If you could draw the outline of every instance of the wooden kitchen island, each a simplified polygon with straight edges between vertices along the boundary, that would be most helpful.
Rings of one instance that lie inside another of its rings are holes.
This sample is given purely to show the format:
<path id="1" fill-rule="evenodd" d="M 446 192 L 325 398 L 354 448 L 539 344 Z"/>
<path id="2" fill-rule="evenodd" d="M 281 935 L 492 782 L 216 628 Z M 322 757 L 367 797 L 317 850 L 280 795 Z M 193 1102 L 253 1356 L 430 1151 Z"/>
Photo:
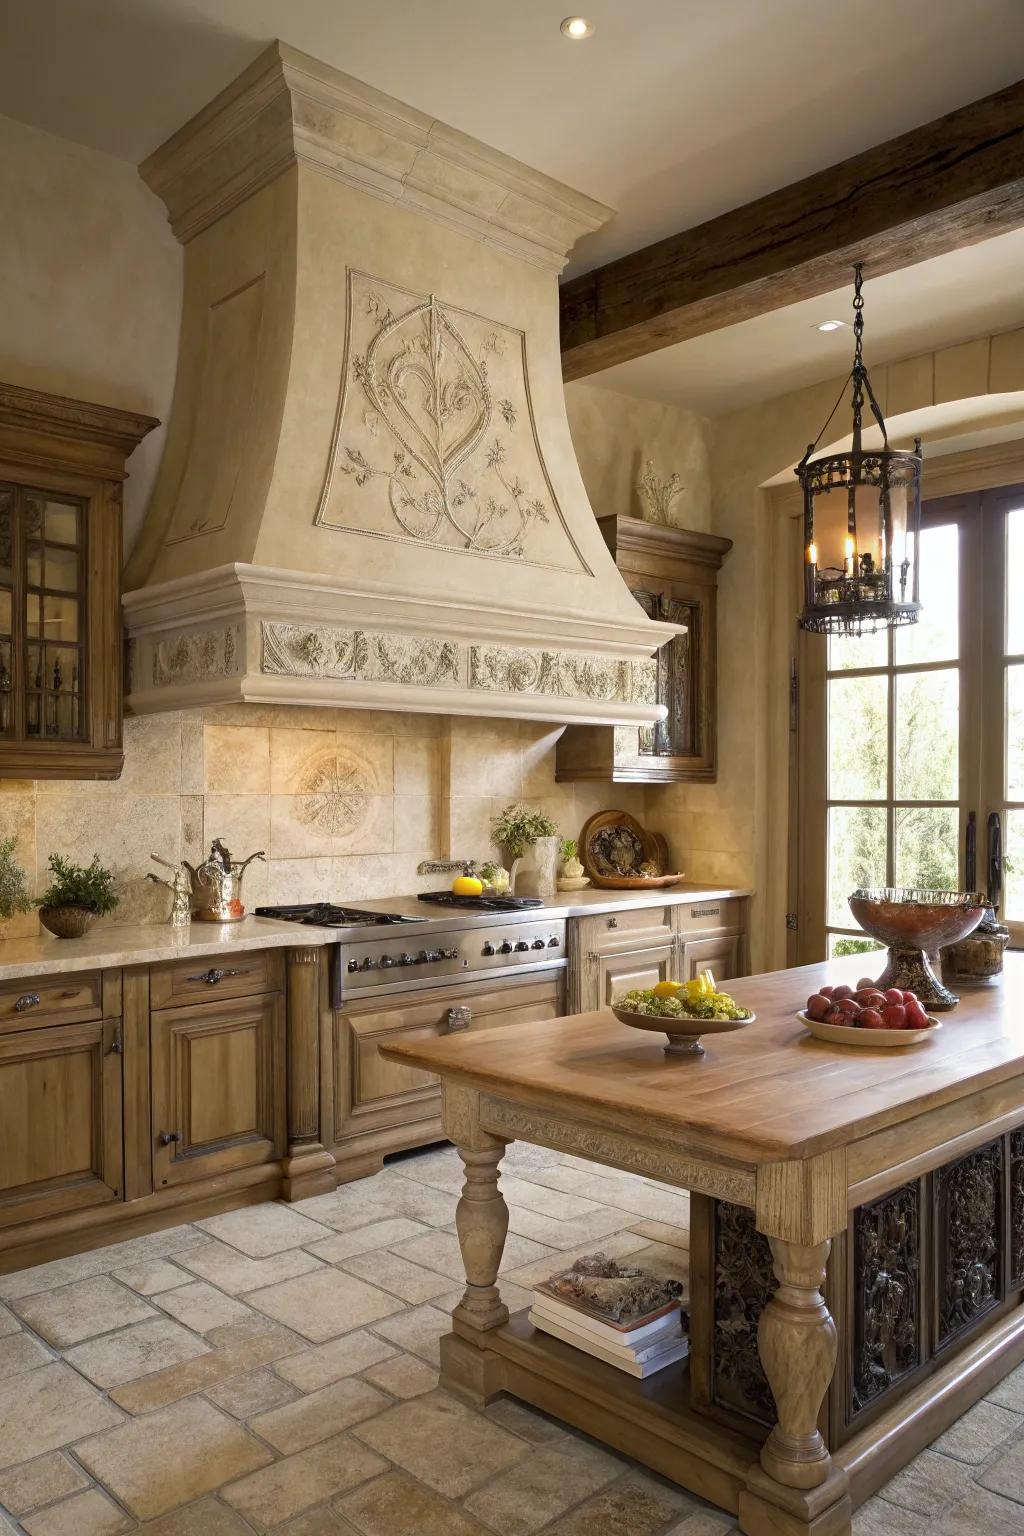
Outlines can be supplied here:
<path id="1" fill-rule="evenodd" d="M 497 1031 L 382 1047 L 387 1057 L 436 1072 L 443 1082 L 445 1130 L 466 1163 L 466 1181 L 456 1217 L 468 1283 L 442 1347 L 443 1381 L 452 1389 L 485 1401 L 504 1390 L 583 1429 L 738 1516 L 749 1536 L 839 1536 L 850 1531 L 851 1511 L 1023 1358 L 1024 1346 L 1024 955 L 1009 953 L 1003 979 L 971 990 L 927 1042 L 900 1049 L 837 1048 L 811 1039 L 793 1013 L 819 984 L 855 980 L 869 963 L 864 956 L 737 981 L 732 990 L 759 1017 L 747 1030 L 707 1039 L 704 1058 L 665 1057 L 659 1036 L 630 1031 L 605 1010 Z M 509 1218 L 498 1181 L 505 1144 L 516 1139 L 545 1146 L 692 1191 L 690 1359 L 642 1383 L 532 1328 L 523 1312 L 509 1319 L 496 1280 Z"/>

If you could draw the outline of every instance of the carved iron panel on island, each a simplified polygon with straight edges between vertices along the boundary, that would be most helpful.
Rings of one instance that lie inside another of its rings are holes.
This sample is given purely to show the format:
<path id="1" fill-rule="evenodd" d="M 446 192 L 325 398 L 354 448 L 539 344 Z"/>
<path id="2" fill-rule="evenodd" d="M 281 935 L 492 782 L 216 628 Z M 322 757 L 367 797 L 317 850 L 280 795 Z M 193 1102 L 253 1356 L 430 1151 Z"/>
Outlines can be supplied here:
<path id="1" fill-rule="evenodd" d="M 1024 1287 L 1024 1128 L 1010 1134 L 1010 1284 L 1013 1289 Z"/>
<path id="2" fill-rule="evenodd" d="M 853 1356 L 850 1386 L 850 1415 L 857 1414 L 921 1364 L 922 1355 L 920 1277 L 921 1255 L 920 1191 L 917 1182 L 904 1186 L 857 1210 L 853 1219 Z"/>
<path id="3" fill-rule="evenodd" d="M 939 1347 L 951 1342 L 997 1305 L 1001 1297 L 1002 1190 L 1003 1142 L 998 1140 L 937 1171 L 935 1176 L 936 1292 L 936 1334 Z"/>
<path id="4" fill-rule="evenodd" d="M 712 1379 L 714 1399 L 723 1406 L 736 1409 L 766 1424 L 776 1423 L 775 1401 L 759 1360 L 757 1334 L 759 1318 L 776 1287 L 768 1239 L 756 1230 L 754 1213 L 749 1208 L 717 1200 L 714 1209 L 714 1302 Z"/>

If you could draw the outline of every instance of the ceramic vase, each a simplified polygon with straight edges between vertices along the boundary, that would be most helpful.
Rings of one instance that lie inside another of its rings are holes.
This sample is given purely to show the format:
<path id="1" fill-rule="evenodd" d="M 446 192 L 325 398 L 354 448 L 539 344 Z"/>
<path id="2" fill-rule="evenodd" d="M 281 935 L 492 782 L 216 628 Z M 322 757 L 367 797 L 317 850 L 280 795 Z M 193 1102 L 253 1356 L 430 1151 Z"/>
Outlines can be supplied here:
<path id="1" fill-rule="evenodd" d="M 548 900 L 555 895 L 557 874 L 561 845 L 561 840 L 558 836 L 538 837 L 521 861 L 515 888 L 517 895 L 538 897 Z"/>

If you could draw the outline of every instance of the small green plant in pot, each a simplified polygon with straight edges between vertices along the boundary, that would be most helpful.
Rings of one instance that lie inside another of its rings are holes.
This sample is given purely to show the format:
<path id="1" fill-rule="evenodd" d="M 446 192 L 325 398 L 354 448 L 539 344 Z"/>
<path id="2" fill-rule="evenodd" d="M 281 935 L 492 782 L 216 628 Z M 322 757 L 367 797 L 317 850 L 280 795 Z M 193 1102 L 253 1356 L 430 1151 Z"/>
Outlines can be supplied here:
<path id="1" fill-rule="evenodd" d="M 491 821 L 492 842 L 501 852 L 503 861 L 510 874 L 511 889 L 515 891 L 517 868 L 520 862 L 541 839 L 557 839 L 557 826 L 546 814 L 522 803 L 514 803 L 507 806 Z"/>
<path id="2" fill-rule="evenodd" d="M 54 853 L 48 860 L 51 878 L 48 888 L 37 900 L 40 921 L 47 930 L 59 938 L 71 938 L 83 936 L 98 917 L 113 910 L 120 902 L 115 892 L 113 873 L 102 866 L 96 854 L 88 866 L 78 866 Z"/>
<path id="3" fill-rule="evenodd" d="M 557 884 L 559 890 L 576 890 L 584 888 L 589 882 L 585 874 L 585 868 L 578 856 L 578 841 L 572 838 L 561 841 L 561 860 Z"/>
<path id="4" fill-rule="evenodd" d="M 13 857 L 17 839 L 13 836 L 0 839 L 0 920 L 8 920 L 18 914 L 29 912 L 33 905 L 28 889 L 26 873 Z"/>

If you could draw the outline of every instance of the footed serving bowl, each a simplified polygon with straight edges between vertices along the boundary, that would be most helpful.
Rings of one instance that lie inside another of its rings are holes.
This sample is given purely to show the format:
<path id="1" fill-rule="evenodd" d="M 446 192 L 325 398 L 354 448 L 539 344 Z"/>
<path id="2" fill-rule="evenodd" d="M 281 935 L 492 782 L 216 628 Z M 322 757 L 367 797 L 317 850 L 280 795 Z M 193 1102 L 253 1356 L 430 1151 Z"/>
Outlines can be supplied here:
<path id="1" fill-rule="evenodd" d="M 974 930 L 985 914 L 987 900 L 982 893 L 912 888 L 859 888 L 848 898 L 851 911 L 864 932 L 888 946 L 889 962 L 876 983 L 881 990 L 891 987 L 914 991 L 926 1010 L 949 1010 L 959 1002 L 959 996 L 943 985 L 935 971 L 930 957 L 943 947 L 960 941 Z"/>
<path id="2" fill-rule="evenodd" d="M 668 1043 L 664 1048 L 666 1056 L 700 1057 L 706 1053 L 700 1042 L 702 1036 L 735 1031 L 755 1022 L 756 1015 L 740 1020 L 670 1017 L 637 1013 L 613 1005 L 610 1010 L 619 1021 L 631 1027 L 668 1035 Z"/>

